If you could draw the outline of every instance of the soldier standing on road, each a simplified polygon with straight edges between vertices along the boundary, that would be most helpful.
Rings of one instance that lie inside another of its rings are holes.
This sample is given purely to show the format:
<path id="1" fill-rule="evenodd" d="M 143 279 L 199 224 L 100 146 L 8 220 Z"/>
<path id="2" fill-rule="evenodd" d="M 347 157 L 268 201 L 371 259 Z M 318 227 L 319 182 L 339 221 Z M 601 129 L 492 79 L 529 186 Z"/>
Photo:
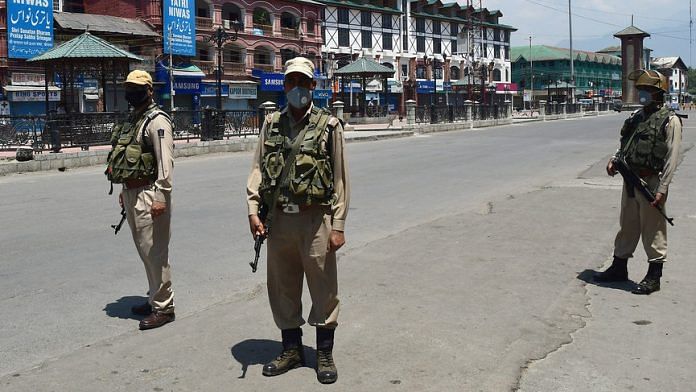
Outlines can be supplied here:
<path id="1" fill-rule="evenodd" d="M 312 102 L 312 91 L 315 87 L 313 62 L 303 57 L 297 57 L 286 62 L 284 88 L 288 101 L 288 107 L 267 116 L 260 134 L 259 142 L 247 184 L 249 223 L 254 238 L 267 232 L 258 214 L 262 203 L 269 209 L 266 223 L 271 222 L 268 238 L 267 259 L 267 288 L 274 320 L 282 335 L 283 351 L 277 358 L 263 367 L 264 376 L 275 376 L 305 364 L 304 358 L 301 327 L 305 322 L 302 315 L 303 274 L 306 278 L 312 301 L 312 307 L 308 317 L 309 324 L 316 327 L 317 349 L 317 377 L 320 383 L 334 383 L 338 377 L 332 354 L 338 314 L 336 252 L 345 242 L 343 231 L 349 203 L 349 183 L 343 149 L 343 128 L 340 122 L 326 110 L 315 107 Z"/>
<path id="2" fill-rule="evenodd" d="M 172 175 L 173 167 L 173 142 L 171 119 L 153 101 L 153 86 L 151 77 L 146 71 L 135 70 L 128 75 L 125 84 L 126 101 L 134 108 L 127 122 L 116 127 L 112 135 L 113 148 L 109 156 L 106 174 L 111 182 L 123 184 L 123 189 L 119 196 L 119 202 L 125 210 L 136 248 L 144 264 L 149 285 L 149 297 L 147 302 L 130 308 L 134 314 L 147 316 L 140 322 L 140 330 L 156 328 L 175 320 L 173 295 L 168 254 L 170 237 Z"/>
<path id="3" fill-rule="evenodd" d="M 624 183 L 621 202 L 620 229 L 615 239 L 613 263 L 607 270 L 596 275 L 595 282 L 614 282 L 628 280 L 627 261 L 632 256 L 641 237 L 648 258 L 649 268 L 645 277 L 632 292 L 636 294 L 649 294 L 660 289 L 660 279 L 667 252 L 667 229 L 666 222 L 655 206 L 660 206 L 665 212 L 668 188 L 678 165 L 682 135 L 682 126 L 680 118 L 664 104 L 664 93 L 668 91 L 668 82 L 665 76 L 653 70 L 638 70 L 628 75 L 629 79 L 635 81 L 643 108 L 635 112 L 625 122 L 621 131 L 621 144 L 616 156 L 623 156 L 631 169 L 647 183 L 649 188 L 655 195 L 655 201 L 651 203 L 633 188 Z M 617 173 L 613 157 L 607 164 L 607 172 L 611 177 Z"/>

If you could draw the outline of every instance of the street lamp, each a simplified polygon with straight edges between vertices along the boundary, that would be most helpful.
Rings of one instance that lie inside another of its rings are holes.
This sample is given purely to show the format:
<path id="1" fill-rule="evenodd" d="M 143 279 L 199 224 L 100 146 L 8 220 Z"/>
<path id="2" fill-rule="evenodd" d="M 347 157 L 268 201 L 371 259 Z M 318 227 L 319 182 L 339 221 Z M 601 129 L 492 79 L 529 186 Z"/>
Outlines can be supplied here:
<path id="1" fill-rule="evenodd" d="M 223 65 L 223 60 L 222 47 L 227 42 L 236 41 L 238 37 L 238 31 L 243 28 L 243 24 L 236 20 L 233 20 L 230 24 L 234 31 L 231 35 L 220 25 L 206 41 L 215 43 L 218 61 L 217 64 L 217 81 L 216 104 L 218 110 L 222 110 L 221 87 L 221 80 Z"/>

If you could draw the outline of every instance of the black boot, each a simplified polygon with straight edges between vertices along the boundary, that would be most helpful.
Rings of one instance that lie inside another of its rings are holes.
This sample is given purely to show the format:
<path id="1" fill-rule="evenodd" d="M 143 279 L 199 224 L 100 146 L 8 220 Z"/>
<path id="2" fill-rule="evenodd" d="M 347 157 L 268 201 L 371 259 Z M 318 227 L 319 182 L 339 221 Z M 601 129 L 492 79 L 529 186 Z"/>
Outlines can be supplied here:
<path id="1" fill-rule="evenodd" d="M 325 384 L 330 384 L 336 382 L 337 378 L 337 369 L 333 360 L 332 354 L 334 339 L 334 329 L 322 328 L 317 327 L 317 378 L 320 383 Z"/>
<path id="2" fill-rule="evenodd" d="M 605 283 L 612 282 L 619 282 L 628 280 L 627 261 L 629 260 L 624 258 L 619 258 L 615 256 L 614 257 L 612 264 L 608 269 L 602 272 L 595 274 L 594 279 L 595 282 Z"/>
<path id="3" fill-rule="evenodd" d="M 263 376 L 274 376 L 282 374 L 292 369 L 305 365 L 304 355 L 302 341 L 302 332 L 300 328 L 293 329 L 282 330 L 283 350 L 274 360 L 264 365 L 263 370 Z"/>
<path id="4" fill-rule="evenodd" d="M 632 291 L 632 293 L 640 295 L 648 295 L 656 291 L 660 291 L 660 279 L 662 275 L 662 271 L 663 263 L 649 263 L 649 268 L 647 273 L 645 277 Z"/>

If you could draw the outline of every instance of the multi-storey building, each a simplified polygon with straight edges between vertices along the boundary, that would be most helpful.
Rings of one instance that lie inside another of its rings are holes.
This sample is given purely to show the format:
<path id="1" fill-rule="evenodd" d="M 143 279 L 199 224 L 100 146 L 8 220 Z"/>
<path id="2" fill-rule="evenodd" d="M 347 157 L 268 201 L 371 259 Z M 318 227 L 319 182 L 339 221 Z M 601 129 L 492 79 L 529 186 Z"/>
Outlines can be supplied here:
<path id="1" fill-rule="evenodd" d="M 621 58 L 612 55 L 579 50 L 573 50 L 574 81 L 573 85 L 570 70 L 570 50 L 566 48 L 560 48 L 543 45 L 513 47 L 511 51 L 512 61 L 512 80 L 524 89 L 533 90 L 533 98 L 560 102 L 569 100 L 569 96 L 574 94 L 579 98 L 589 98 L 598 97 L 608 98 L 621 96 Z"/>
<path id="2" fill-rule="evenodd" d="M 684 103 L 688 88 L 688 77 L 687 72 L 688 68 L 680 57 L 658 57 L 656 58 L 652 58 L 650 62 L 651 68 L 656 70 L 662 73 L 669 78 L 669 96 L 664 100 L 667 102 L 677 104 Z"/>
<path id="3" fill-rule="evenodd" d="M 217 88 L 216 84 L 218 63 L 217 48 L 209 39 L 220 26 L 231 33 L 235 25 L 241 26 L 235 41 L 226 41 L 222 47 L 222 103 L 224 108 L 256 108 L 261 101 L 270 100 L 283 102 L 282 85 L 282 69 L 285 61 L 300 54 L 320 64 L 322 39 L 320 18 L 323 5 L 312 0 L 278 0 L 274 1 L 242 0 L 188 0 L 195 3 L 196 45 L 196 56 L 173 56 L 175 106 L 182 108 L 196 108 L 215 105 Z M 58 33 L 62 31 L 60 14 L 84 14 L 82 28 L 144 58 L 146 63 L 134 65 L 154 73 L 157 101 L 168 107 L 171 98 L 169 94 L 168 57 L 163 54 L 163 40 L 168 38 L 163 29 L 163 10 L 166 0 L 54 0 L 54 30 Z M 3 86 L 10 84 L 12 72 L 39 73 L 43 71 L 27 65 L 23 59 L 8 59 L 6 11 L 5 1 L 0 0 L 0 78 Z M 135 35 L 126 29 L 119 31 L 99 31 L 104 21 L 99 15 L 117 17 L 126 25 L 141 24 L 155 34 Z M 81 33 L 76 29 L 77 23 L 72 23 L 70 34 L 55 34 L 54 45 Z M 125 110 L 125 103 L 121 101 L 114 106 Z M 121 93 L 109 94 L 105 97 L 122 97 Z M 119 89 L 120 83 L 116 83 L 111 89 Z M 63 17 L 75 21 L 81 18 Z"/>
<path id="4" fill-rule="evenodd" d="M 331 70 L 344 66 L 359 56 L 365 56 L 396 70 L 395 78 L 389 80 L 390 110 L 402 110 L 405 99 L 415 99 L 421 104 L 444 103 L 458 96 L 474 99 L 483 99 L 482 94 L 496 84 L 510 82 L 509 42 L 511 34 L 516 28 L 498 23 L 503 14 L 498 10 L 476 9 L 472 5 L 462 6 L 455 2 L 435 0 L 421 1 L 403 0 L 357 1 L 346 2 L 330 0 L 319 0 L 325 5 L 323 34 L 324 44 L 323 48 L 325 67 L 331 77 Z M 453 83 L 463 86 L 458 93 L 452 87 Z M 368 93 L 379 99 L 385 99 L 379 93 Z M 355 86 L 351 84 L 342 88 L 351 88 L 356 93 Z"/>

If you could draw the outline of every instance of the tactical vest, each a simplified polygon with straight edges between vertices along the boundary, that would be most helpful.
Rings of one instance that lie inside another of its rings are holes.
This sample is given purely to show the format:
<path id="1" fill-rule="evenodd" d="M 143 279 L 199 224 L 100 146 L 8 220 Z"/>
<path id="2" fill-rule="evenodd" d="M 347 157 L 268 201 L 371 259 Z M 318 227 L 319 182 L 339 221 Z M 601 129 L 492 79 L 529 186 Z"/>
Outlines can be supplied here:
<path id="1" fill-rule="evenodd" d="M 152 103 L 137 120 L 133 119 L 115 126 L 112 132 L 111 140 L 112 148 L 107 158 L 107 166 L 105 173 L 109 181 L 113 183 L 124 183 L 128 181 L 146 179 L 155 180 L 157 176 L 157 168 L 153 147 L 145 141 L 144 136 L 137 140 L 139 130 L 145 130 L 151 120 L 160 115 L 169 116 Z"/>
<path id="2" fill-rule="evenodd" d="M 333 173 L 330 152 L 326 141 L 330 142 L 330 137 L 328 124 L 331 114 L 328 110 L 313 107 L 308 121 L 302 142 L 295 158 L 295 164 L 290 168 L 284 184 L 279 184 L 279 179 L 287 158 L 292 148 L 292 141 L 290 137 L 290 124 L 287 116 L 281 116 L 280 112 L 273 113 L 271 121 L 266 128 L 264 145 L 265 153 L 263 157 L 262 178 L 259 190 L 266 205 L 272 205 L 275 188 L 281 186 L 278 205 L 289 202 L 301 205 L 308 205 L 317 204 L 326 205 L 330 204 L 333 193 Z"/>
<path id="3" fill-rule="evenodd" d="M 671 116 L 674 114 L 672 110 L 664 106 L 646 118 L 642 109 L 627 120 L 622 129 L 622 141 L 621 150 L 628 164 L 634 169 L 648 168 L 658 174 L 663 170 L 668 150 L 666 139 L 665 127 Z M 641 116 L 634 120 L 635 116 Z"/>

